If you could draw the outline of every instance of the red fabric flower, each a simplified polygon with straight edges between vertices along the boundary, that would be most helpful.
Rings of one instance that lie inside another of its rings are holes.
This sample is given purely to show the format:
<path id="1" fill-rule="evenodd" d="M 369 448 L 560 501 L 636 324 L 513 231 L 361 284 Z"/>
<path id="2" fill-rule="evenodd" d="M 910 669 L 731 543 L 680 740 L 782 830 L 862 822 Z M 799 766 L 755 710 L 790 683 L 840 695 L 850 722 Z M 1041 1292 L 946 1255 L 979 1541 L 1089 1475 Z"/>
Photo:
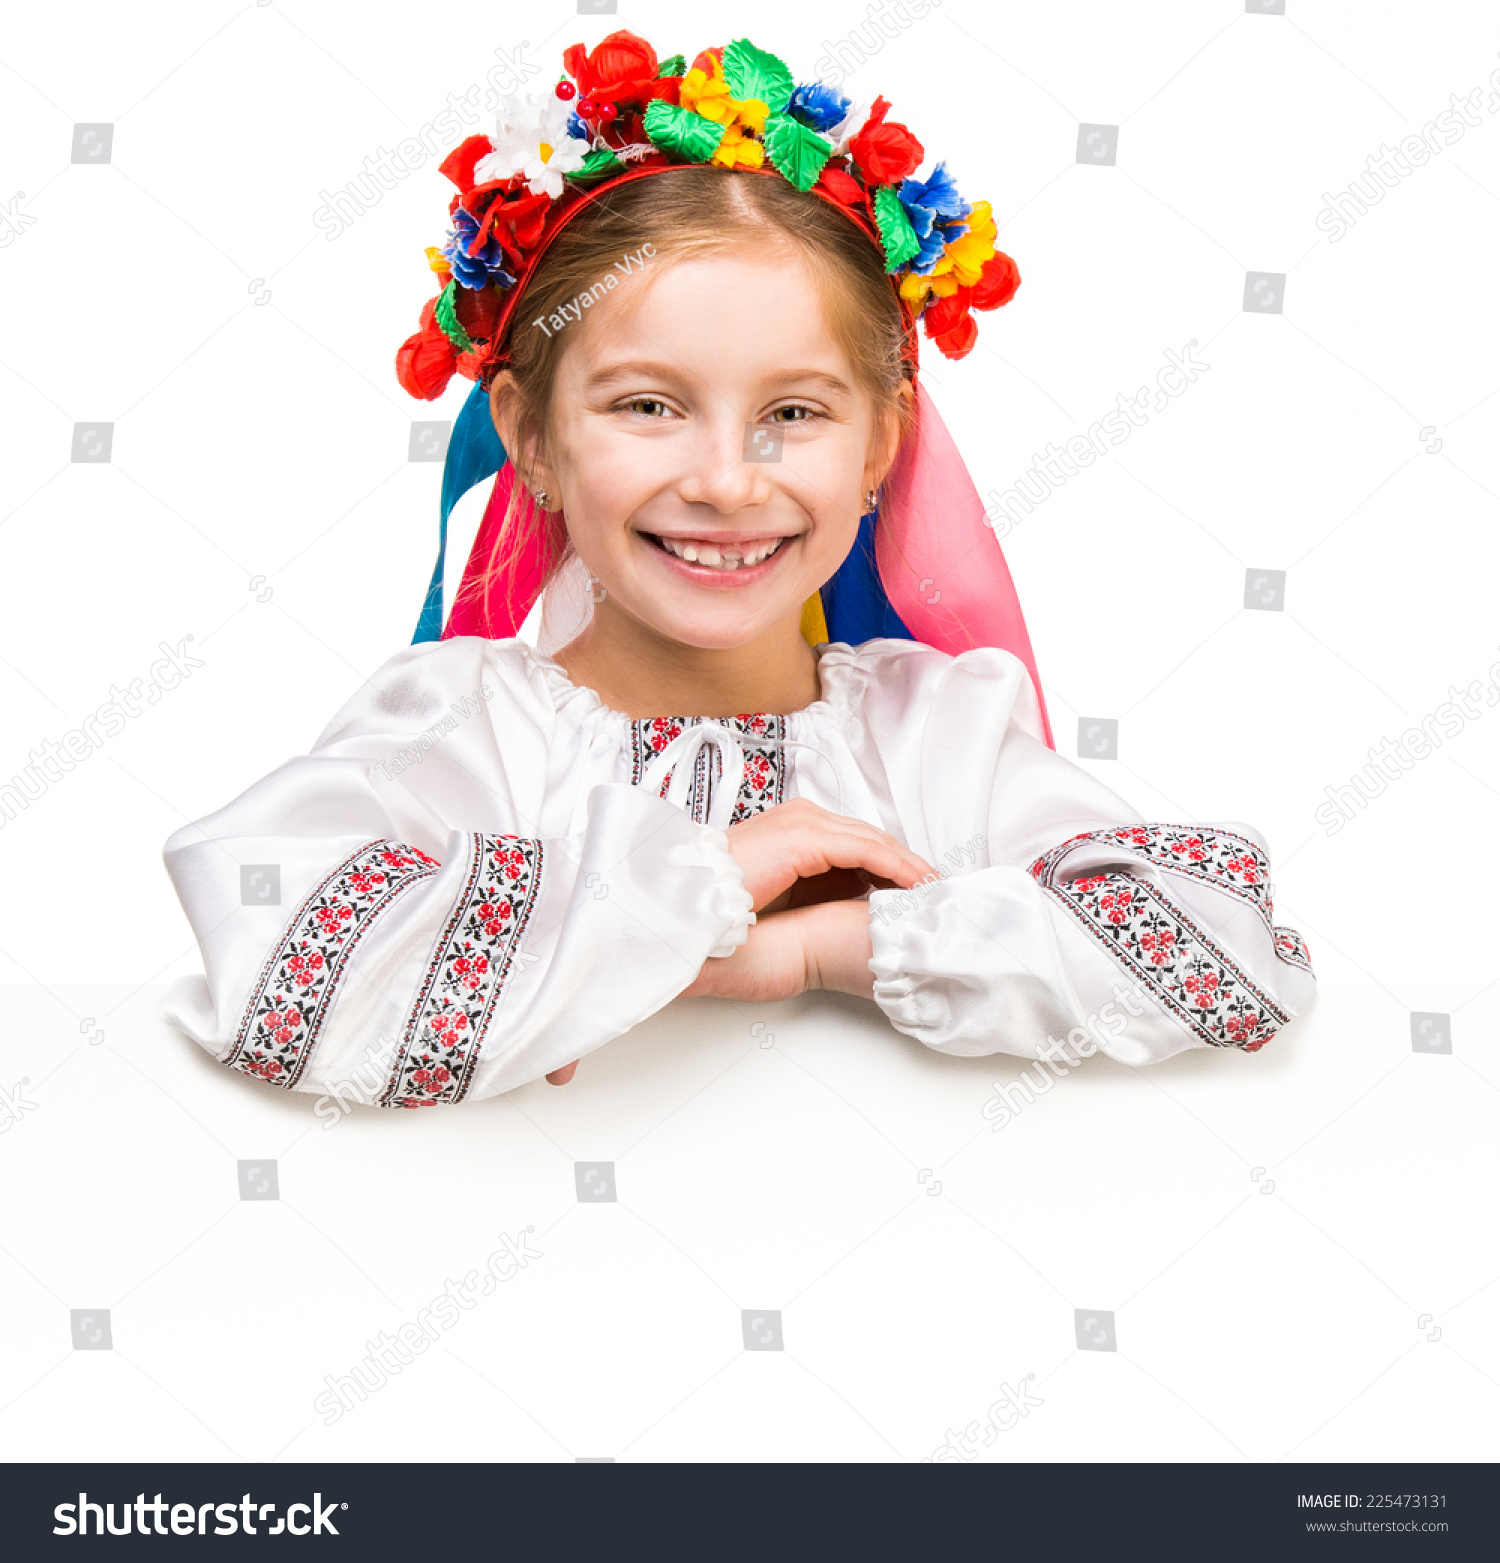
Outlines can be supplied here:
<path id="1" fill-rule="evenodd" d="M 943 355 L 952 360 L 959 360 L 969 353 L 977 340 L 978 332 L 977 324 L 971 314 L 965 314 L 957 325 L 949 331 L 935 335 L 929 329 L 929 335 Z"/>
<path id="2" fill-rule="evenodd" d="M 994 309 L 1009 302 L 1019 287 L 1021 279 L 1015 262 L 1009 255 L 998 251 L 982 266 L 980 278 L 970 289 L 972 308 L 985 310 Z"/>
<path id="3" fill-rule="evenodd" d="M 564 67 L 578 85 L 580 98 L 618 105 L 623 102 L 640 103 L 657 97 L 675 102 L 681 78 L 658 78 L 659 61 L 651 44 L 628 30 L 619 30 L 605 37 L 590 53 L 582 43 L 569 46 L 563 53 Z"/>
<path id="4" fill-rule="evenodd" d="M 821 190 L 840 204 L 847 207 L 864 208 L 867 203 L 867 194 L 864 188 L 846 171 L 830 162 L 824 166 L 815 187 Z"/>
<path id="5" fill-rule="evenodd" d="M 468 137 L 444 159 L 438 169 L 462 191 L 467 191 L 475 185 L 474 172 L 476 164 L 494 150 L 490 139 L 487 135 L 477 134 Z"/>
<path id="6" fill-rule="evenodd" d="M 455 312 L 460 323 L 472 339 L 487 340 L 493 335 L 503 303 L 502 291 L 492 285 L 477 289 L 459 287 L 454 290 Z"/>
<path id="7" fill-rule="evenodd" d="M 865 125 L 850 143 L 849 150 L 860 172 L 869 184 L 891 184 L 913 174 L 925 156 L 923 146 L 904 124 L 897 122 L 885 123 L 885 116 L 891 106 L 883 97 L 878 97 Z"/>
<path id="8" fill-rule="evenodd" d="M 491 233 L 498 239 L 508 259 L 518 268 L 523 265 L 528 253 L 541 239 L 551 198 L 544 193 L 534 193 L 524 188 L 515 192 L 507 192 L 497 186 L 486 199 L 475 202 L 483 211 L 470 211 L 480 224 L 471 248 L 480 248 Z"/>
<path id="9" fill-rule="evenodd" d="M 960 287 L 954 294 L 932 300 L 921 317 L 927 334 L 945 356 L 951 359 L 961 359 L 971 350 L 977 338 L 977 325 L 969 312 L 970 288 Z"/>
<path id="10" fill-rule="evenodd" d="M 434 320 L 435 298 L 424 305 L 421 315 L 421 329 L 406 340 L 396 354 L 396 371 L 399 382 L 409 395 L 418 399 L 433 400 L 441 395 L 455 371 L 458 356 L 452 343 Z"/>

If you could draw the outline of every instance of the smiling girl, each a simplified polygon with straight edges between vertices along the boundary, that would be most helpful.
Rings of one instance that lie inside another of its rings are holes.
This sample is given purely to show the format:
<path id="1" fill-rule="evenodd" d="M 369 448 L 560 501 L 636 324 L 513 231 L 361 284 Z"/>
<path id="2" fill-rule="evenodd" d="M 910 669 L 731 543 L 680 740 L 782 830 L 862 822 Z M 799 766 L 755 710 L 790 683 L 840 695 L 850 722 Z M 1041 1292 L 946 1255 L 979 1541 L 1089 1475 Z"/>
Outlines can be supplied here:
<path id="1" fill-rule="evenodd" d="M 165 861 L 198 938 L 208 975 L 178 981 L 165 1013 L 229 1066 L 277 1085 L 394 1107 L 491 1096 L 540 1077 L 565 1084 L 580 1059 L 682 995 L 769 1002 L 824 988 L 869 1000 L 900 1031 L 944 1053 L 1036 1055 L 1050 1044 L 1140 1065 L 1198 1046 L 1260 1048 L 1315 992 L 1305 944 L 1273 920 L 1264 843 L 1247 825 L 1152 824 L 1054 748 L 1019 604 L 962 462 L 917 377 L 917 325 L 950 358 L 973 346 L 973 310 L 1005 304 L 1019 281 L 984 204 L 963 201 L 941 163 L 918 179 L 923 148 L 883 101 L 859 107 L 745 42 L 661 63 L 643 39 L 617 32 L 590 53 L 575 45 L 554 93 L 507 107 L 494 137 L 471 136 L 442 166 L 456 186 L 448 244 L 428 256 L 443 288 L 397 359 L 403 385 L 435 398 L 457 371 L 476 383 L 450 441 L 442 519 L 479 479 L 495 475 L 462 584 L 443 623 L 443 548 L 416 641 L 374 673 L 311 748 L 166 844 Z M 540 600 L 537 644 L 518 634 Z"/>

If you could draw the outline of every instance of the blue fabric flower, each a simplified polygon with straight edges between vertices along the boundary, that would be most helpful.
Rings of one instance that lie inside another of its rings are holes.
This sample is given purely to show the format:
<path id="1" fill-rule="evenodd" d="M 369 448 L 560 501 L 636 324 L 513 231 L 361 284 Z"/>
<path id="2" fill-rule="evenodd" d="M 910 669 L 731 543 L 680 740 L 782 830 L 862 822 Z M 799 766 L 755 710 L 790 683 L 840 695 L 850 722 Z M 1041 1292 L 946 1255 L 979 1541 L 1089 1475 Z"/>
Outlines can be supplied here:
<path id="1" fill-rule="evenodd" d="M 919 243 L 919 252 L 911 263 L 911 269 L 921 275 L 929 274 L 942 256 L 947 245 L 968 229 L 964 220 L 973 209 L 959 194 L 945 162 L 940 162 L 925 181 L 909 178 L 903 181 L 897 193 Z"/>
<path id="2" fill-rule="evenodd" d="M 492 280 L 503 288 L 511 287 L 516 279 L 503 268 L 504 252 L 497 238 L 491 236 L 474 256 L 467 251 L 479 230 L 479 223 L 463 207 L 457 207 L 454 214 L 454 227 L 441 252 L 449 263 L 453 277 L 461 286 L 473 290 L 481 288 Z"/>
<path id="3" fill-rule="evenodd" d="M 818 132 L 828 131 L 847 115 L 852 102 L 834 88 L 820 82 L 798 86 L 789 100 L 786 113 Z"/>
<path id="4" fill-rule="evenodd" d="M 931 209 L 937 216 L 950 219 L 966 217 L 973 209 L 960 195 L 944 161 L 937 164 L 925 182 L 910 177 L 903 181 L 898 192 L 899 198 L 908 209 L 915 205 Z"/>
<path id="5" fill-rule="evenodd" d="M 592 138 L 592 134 L 587 125 L 574 110 L 570 114 L 567 124 L 567 134 L 571 137 L 589 142 Z"/>

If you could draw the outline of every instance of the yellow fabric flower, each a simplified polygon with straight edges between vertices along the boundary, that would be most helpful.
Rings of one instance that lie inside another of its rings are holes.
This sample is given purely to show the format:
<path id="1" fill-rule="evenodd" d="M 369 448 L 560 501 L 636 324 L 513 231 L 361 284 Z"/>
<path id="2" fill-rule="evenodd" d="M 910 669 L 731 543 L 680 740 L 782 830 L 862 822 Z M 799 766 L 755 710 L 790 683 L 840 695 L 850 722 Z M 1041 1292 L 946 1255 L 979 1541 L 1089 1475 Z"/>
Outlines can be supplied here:
<path id="1" fill-rule="evenodd" d="M 758 99 L 740 100 L 729 100 L 734 106 L 739 124 L 759 135 L 764 133 L 766 120 L 769 110 L 766 103 Z"/>
<path id="2" fill-rule="evenodd" d="M 438 247 L 430 246 L 425 249 L 428 265 L 432 271 L 442 277 L 448 277 L 451 271 L 450 264 Z"/>
<path id="3" fill-rule="evenodd" d="M 712 163 L 731 168 L 738 166 L 759 167 L 763 165 L 765 155 L 762 143 L 745 135 L 738 127 L 730 126 L 725 132 L 711 159 Z"/>
<path id="4" fill-rule="evenodd" d="M 730 97 L 721 61 L 717 56 L 711 56 L 713 73 L 711 77 L 700 68 L 694 67 L 684 75 L 679 97 L 681 106 L 715 122 L 728 126 L 741 125 L 759 134 L 763 132 L 769 107 L 759 99 L 737 100 Z"/>
<path id="5" fill-rule="evenodd" d="M 966 232 L 947 246 L 943 256 L 934 267 L 933 278 L 941 277 L 951 272 L 956 286 L 938 290 L 940 294 L 951 293 L 957 285 L 972 286 L 979 280 L 983 265 L 995 254 L 996 225 L 993 220 L 990 202 L 975 202 L 968 218 Z"/>
<path id="6" fill-rule="evenodd" d="M 696 112 L 721 124 L 727 118 L 722 101 L 728 97 L 727 86 L 720 77 L 716 80 L 698 67 L 693 67 L 683 76 L 679 99 L 682 108 Z"/>
<path id="7" fill-rule="evenodd" d="M 919 314 L 928 296 L 933 290 L 933 278 L 929 275 L 921 275 L 911 271 L 903 278 L 899 290 L 901 298 L 911 306 L 914 313 Z"/>

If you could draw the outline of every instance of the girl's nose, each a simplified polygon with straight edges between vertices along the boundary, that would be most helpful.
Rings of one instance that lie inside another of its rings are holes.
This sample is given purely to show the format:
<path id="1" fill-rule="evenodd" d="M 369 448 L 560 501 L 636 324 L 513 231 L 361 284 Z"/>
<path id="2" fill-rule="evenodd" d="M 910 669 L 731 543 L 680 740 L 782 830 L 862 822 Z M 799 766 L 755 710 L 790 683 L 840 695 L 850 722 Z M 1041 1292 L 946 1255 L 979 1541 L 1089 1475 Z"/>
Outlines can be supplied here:
<path id="1" fill-rule="evenodd" d="M 754 459 L 761 445 L 771 445 L 770 431 L 725 418 L 704 422 L 690 450 L 684 452 L 685 466 L 677 487 L 680 497 L 686 502 L 707 504 L 723 514 L 767 502 L 772 490 L 766 459 Z M 761 435 L 760 446 L 751 443 L 757 434 Z"/>

